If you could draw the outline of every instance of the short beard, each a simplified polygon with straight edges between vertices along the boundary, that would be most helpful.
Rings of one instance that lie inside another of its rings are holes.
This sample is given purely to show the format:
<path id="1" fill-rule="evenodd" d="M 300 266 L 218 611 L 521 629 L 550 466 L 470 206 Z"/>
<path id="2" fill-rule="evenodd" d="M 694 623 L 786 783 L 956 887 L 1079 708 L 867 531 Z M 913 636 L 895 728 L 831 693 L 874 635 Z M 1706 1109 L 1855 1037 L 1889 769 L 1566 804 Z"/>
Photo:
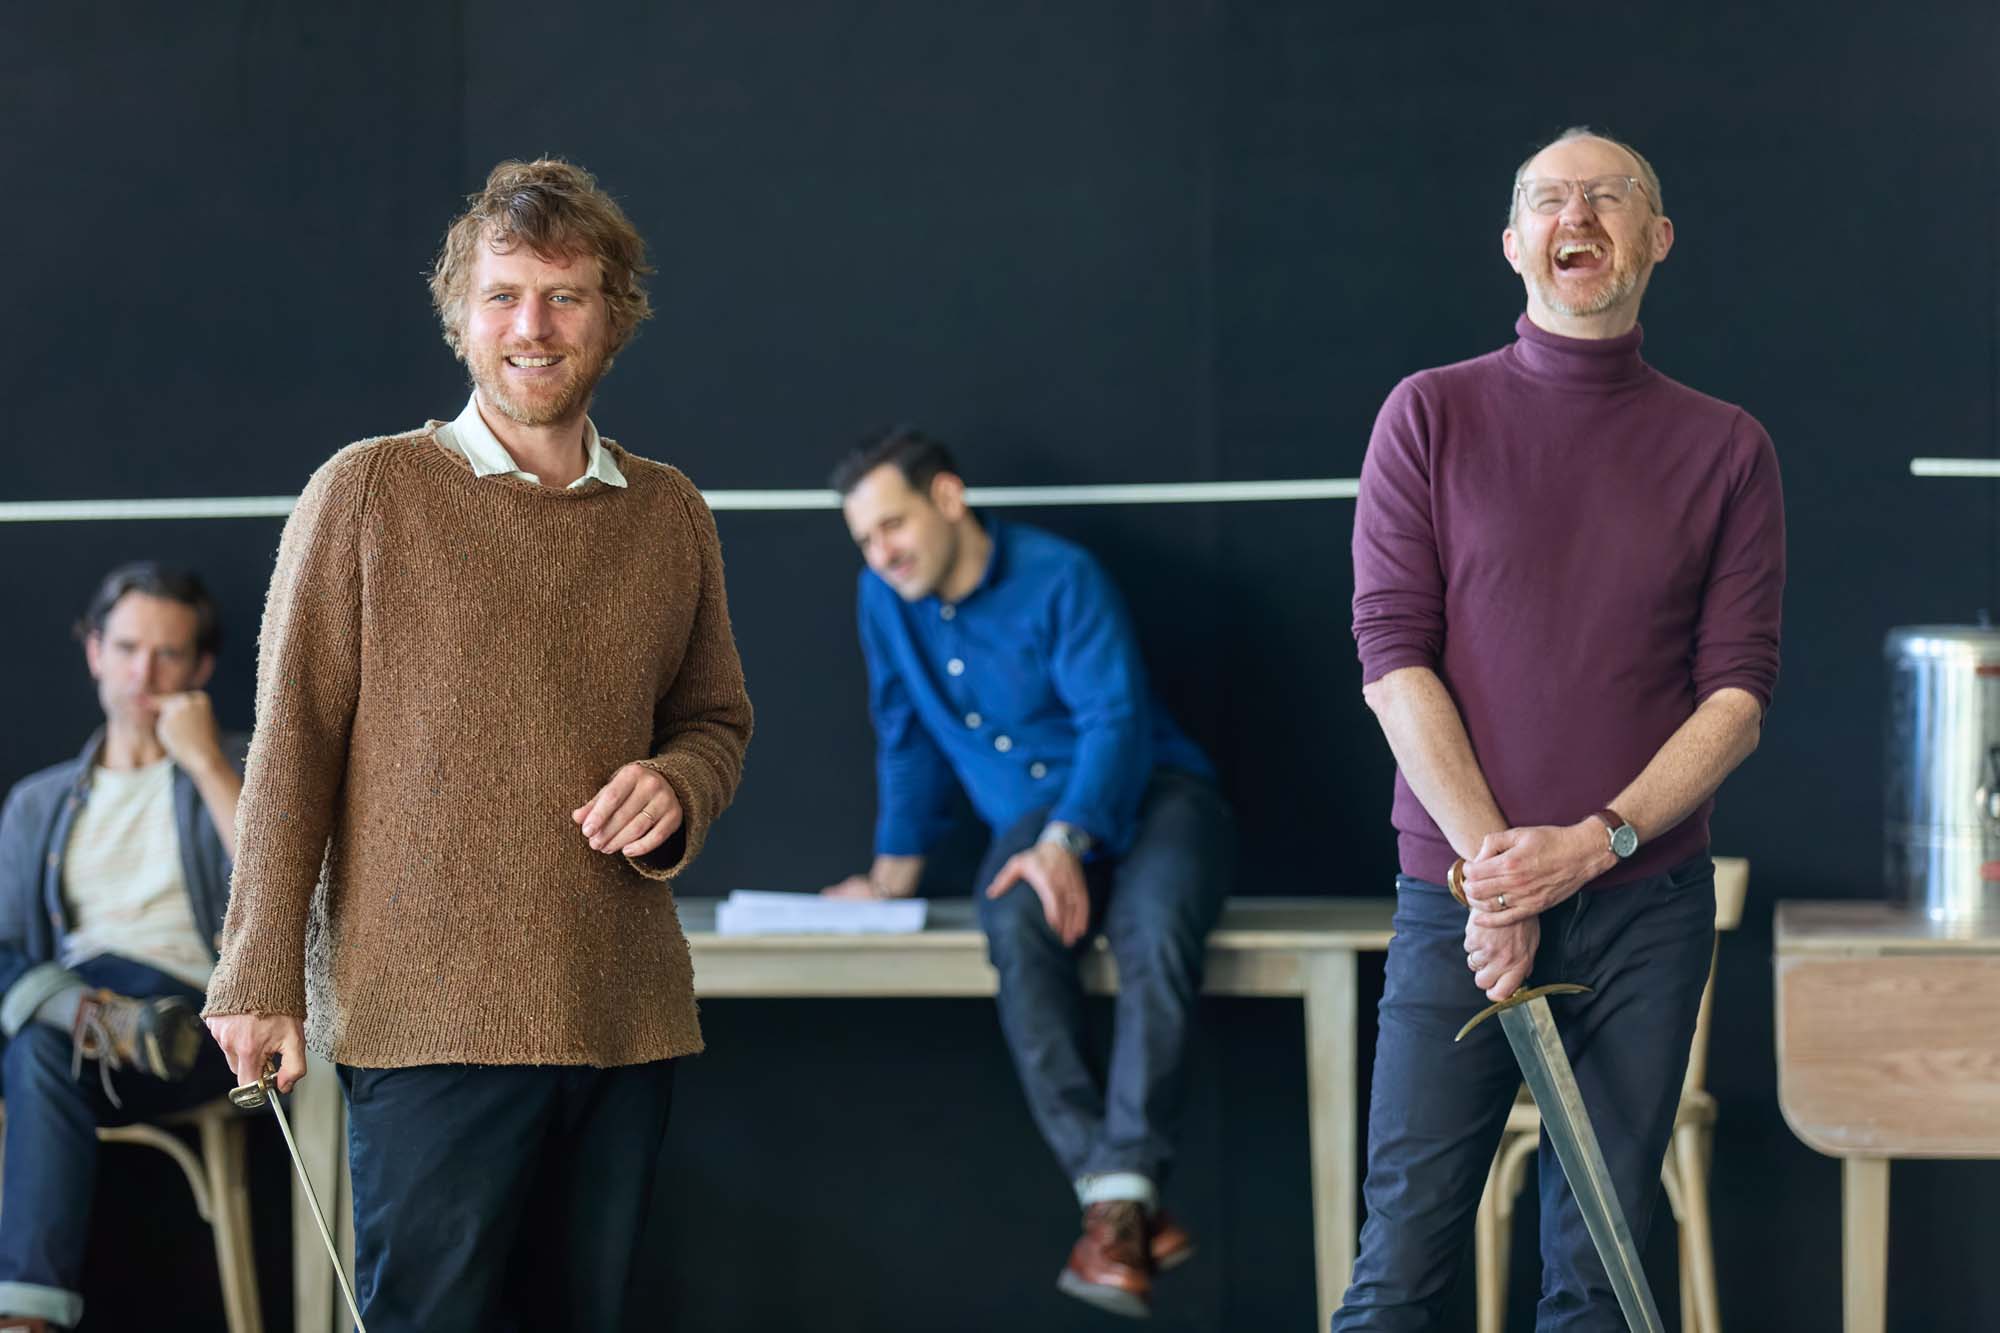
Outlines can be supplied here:
<path id="1" fill-rule="evenodd" d="M 1617 307 L 1629 299 L 1638 288 L 1642 273 L 1632 270 L 1614 271 L 1608 282 L 1593 295 L 1580 302 L 1570 302 L 1562 296 L 1552 279 L 1536 281 L 1543 304 L 1557 313 L 1570 318 L 1581 318 L 1599 315 Z"/>
<path id="2" fill-rule="evenodd" d="M 941 596 L 940 590 L 949 579 L 957 566 L 961 545 L 958 533 L 954 530 L 947 530 L 941 560 L 935 577 L 925 584 L 907 588 L 897 587 L 896 591 L 906 602 L 917 602 L 934 595 Z"/>
<path id="3" fill-rule="evenodd" d="M 583 349 L 565 347 L 553 350 L 564 357 L 565 365 L 575 368 L 552 397 L 538 403 L 525 403 L 511 396 L 505 386 L 505 364 L 508 353 L 499 353 L 467 362 L 470 373 L 483 400 L 502 415 L 522 426 L 538 428 L 557 424 L 583 412 L 608 367 L 608 358 L 601 355 L 587 359 Z"/>

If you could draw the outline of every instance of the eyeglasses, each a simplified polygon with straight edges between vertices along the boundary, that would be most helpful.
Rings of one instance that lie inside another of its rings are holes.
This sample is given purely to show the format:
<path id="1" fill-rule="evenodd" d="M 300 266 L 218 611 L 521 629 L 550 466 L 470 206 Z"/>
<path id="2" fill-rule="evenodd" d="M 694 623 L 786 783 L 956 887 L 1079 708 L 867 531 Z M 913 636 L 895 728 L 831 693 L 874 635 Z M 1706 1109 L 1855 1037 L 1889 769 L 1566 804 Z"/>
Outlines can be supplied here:
<path id="1" fill-rule="evenodd" d="M 1516 192 L 1528 210 L 1538 215 L 1551 216 L 1561 212 L 1574 188 L 1580 190 L 1586 205 L 1599 214 L 1619 212 L 1630 206 L 1635 197 L 1643 196 L 1644 188 L 1639 178 L 1623 175 L 1609 175 L 1583 180 L 1574 180 L 1555 178 L 1524 178 L 1517 183 Z"/>

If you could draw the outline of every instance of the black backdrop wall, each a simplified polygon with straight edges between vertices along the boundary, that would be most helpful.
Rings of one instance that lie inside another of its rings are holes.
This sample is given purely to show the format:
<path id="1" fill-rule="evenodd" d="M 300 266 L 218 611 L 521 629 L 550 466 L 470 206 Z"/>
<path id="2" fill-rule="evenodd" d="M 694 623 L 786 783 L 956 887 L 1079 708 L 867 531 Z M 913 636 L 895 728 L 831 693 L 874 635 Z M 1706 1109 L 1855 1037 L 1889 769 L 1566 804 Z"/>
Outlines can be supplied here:
<path id="1" fill-rule="evenodd" d="M 1509 170 L 1535 142 L 1571 122 L 1601 123 L 1644 146 L 1662 171 L 1680 242 L 1647 301 L 1648 355 L 1662 370 L 1757 413 L 1779 443 L 1792 528 L 1784 681 L 1760 752 L 1723 793 L 1716 846 L 1753 859 L 1752 909 L 1722 952 L 1713 1086 L 1722 1104 L 1714 1187 L 1724 1308 L 1734 1328 L 1829 1330 L 1838 1320 L 1838 1169 L 1793 1140 L 1775 1108 L 1768 957 L 1774 899 L 1878 894 L 1883 629 L 1994 606 L 1998 520 L 1989 483 L 1910 480 L 1910 455 L 1996 452 L 1996 12 L 1986 3 L 1925 3 L 1884 24 L 1863 4 L 1786 1 L 1726 15 L 1652 3 L 1488 9 L 1197 0 L 1032 6 L 898 3 L 459 5 L 429 0 L 369 18 L 275 6 L 41 6 L 13 13 L 0 58 L 9 326 L 0 377 L 5 500 L 288 494 L 340 443 L 455 412 L 465 387 L 431 325 L 420 276 L 457 201 L 499 157 L 552 151 L 592 167 L 657 247 L 659 317 L 621 359 L 594 411 L 608 433 L 715 488 L 817 486 L 833 453 L 869 424 L 909 418 L 957 443 L 977 482 L 1007 484 L 1354 476 L 1376 404 L 1403 372 L 1488 350 L 1507 337 L 1521 297 L 1497 250 Z M 1063 1183 L 1032 1134 L 985 1003 L 707 1004 L 708 1054 L 689 1064 L 663 1169 L 637 1328 L 882 1330 L 1099 1327 L 1050 1288 L 1074 1223 Z M 1348 625 L 1347 503 L 1047 510 L 1026 515 L 1095 546 L 1128 591 L 1164 692 L 1222 768 L 1245 829 L 1244 893 L 1386 894 L 1393 865 L 1386 751 L 1360 701 Z M 683 891 L 817 886 L 864 864 L 872 804 L 861 674 L 851 629 L 852 549 L 829 513 L 724 514 L 732 607 L 760 719 L 742 795 Z M 1206 1254 L 1162 1289 L 1163 1328 L 1303 1328 L 1313 1311 L 1300 1014 L 1279 1001 L 1206 1004 L 1177 1198 Z M 198 566 L 219 590 L 233 635 L 214 689 L 226 720 L 247 726 L 255 622 L 278 531 L 276 520 L 0 525 L 0 600 L 11 620 L 0 780 L 70 754 L 93 721 L 93 698 L 65 628 L 103 567 L 144 554 Z M 221 1326 L 206 1242 L 174 1179 L 124 1155 L 106 1161 L 91 1282 L 92 1328 Z M 1973 1329 L 2000 1319 L 1992 1166 L 1898 1166 L 1890 1279 L 1896 1328 Z M 275 1140 L 258 1145 L 267 1303 L 286 1326 L 284 1175 Z M 1516 1319 L 1533 1300 L 1532 1245 L 1517 1246 Z M 1651 1257 L 1671 1302 L 1672 1244 L 1662 1233 Z"/>

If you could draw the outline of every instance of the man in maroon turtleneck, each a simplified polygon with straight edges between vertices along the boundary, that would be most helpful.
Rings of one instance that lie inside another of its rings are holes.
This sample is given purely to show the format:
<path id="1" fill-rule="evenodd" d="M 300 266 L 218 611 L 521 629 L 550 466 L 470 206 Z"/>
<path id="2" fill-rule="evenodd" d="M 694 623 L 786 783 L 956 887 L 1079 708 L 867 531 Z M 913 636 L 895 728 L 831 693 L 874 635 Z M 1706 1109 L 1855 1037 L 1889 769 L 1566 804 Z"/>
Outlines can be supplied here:
<path id="1" fill-rule="evenodd" d="M 1573 980 L 1595 989 L 1564 1001 L 1557 1017 L 1633 1234 L 1644 1243 L 1711 954 L 1714 904 L 1707 822 L 1715 790 L 1756 745 L 1777 674 L 1784 549 L 1780 481 L 1770 438 L 1748 413 L 1669 380 L 1640 358 L 1639 302 L 1675 237 L 1655 171 L 1635 149 L 1584 130 L 1567 131 L 1518 170 L 1503 250 L 1527 291 L 1515 342 L 1489 355 L 1406 378 L 1382 407 L 1364 464 L 1354 535 L 1354 628 L 1369 702 L 1398 762 L 1394 809 L 1402 865 L 1374 1076 L 1361 1250 L 1335 1331 L 1436 1328 L 1520 1074 L 1496 1024 L 1453 1046 L 1454 1033 L 1483 1004 L 1529 984 Z M 1559 1166 L 1541 1164 L 1543 1281 L 1537 1330 L 1624 1329 L 1618 1307 Z M 1453 859 L 1465 858 L 1469 913 L 1442 887 Z"/>

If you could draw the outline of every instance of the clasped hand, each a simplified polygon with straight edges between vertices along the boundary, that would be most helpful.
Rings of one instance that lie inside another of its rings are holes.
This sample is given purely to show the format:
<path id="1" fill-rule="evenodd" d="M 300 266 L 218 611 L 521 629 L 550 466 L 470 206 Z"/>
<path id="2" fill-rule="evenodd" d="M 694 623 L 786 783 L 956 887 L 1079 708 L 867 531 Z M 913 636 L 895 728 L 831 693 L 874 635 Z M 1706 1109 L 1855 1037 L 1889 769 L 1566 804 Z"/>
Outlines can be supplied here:
<path id="1" fill-rule="evenodd" d="M 1541 826 L 1510 829 L 1484 837 L 1476 855 L 1466 863 L 1463 886 L 1470 908 L 1463 942 L 1474 981 L 1492 1000 L 1499 1001 L 1513 994 L 1531 973 L 1540 938 L 1539 915 L 1564 902 L 1614 861 L 1600 824 L 1593 818 L 1569 827 Z"/>

